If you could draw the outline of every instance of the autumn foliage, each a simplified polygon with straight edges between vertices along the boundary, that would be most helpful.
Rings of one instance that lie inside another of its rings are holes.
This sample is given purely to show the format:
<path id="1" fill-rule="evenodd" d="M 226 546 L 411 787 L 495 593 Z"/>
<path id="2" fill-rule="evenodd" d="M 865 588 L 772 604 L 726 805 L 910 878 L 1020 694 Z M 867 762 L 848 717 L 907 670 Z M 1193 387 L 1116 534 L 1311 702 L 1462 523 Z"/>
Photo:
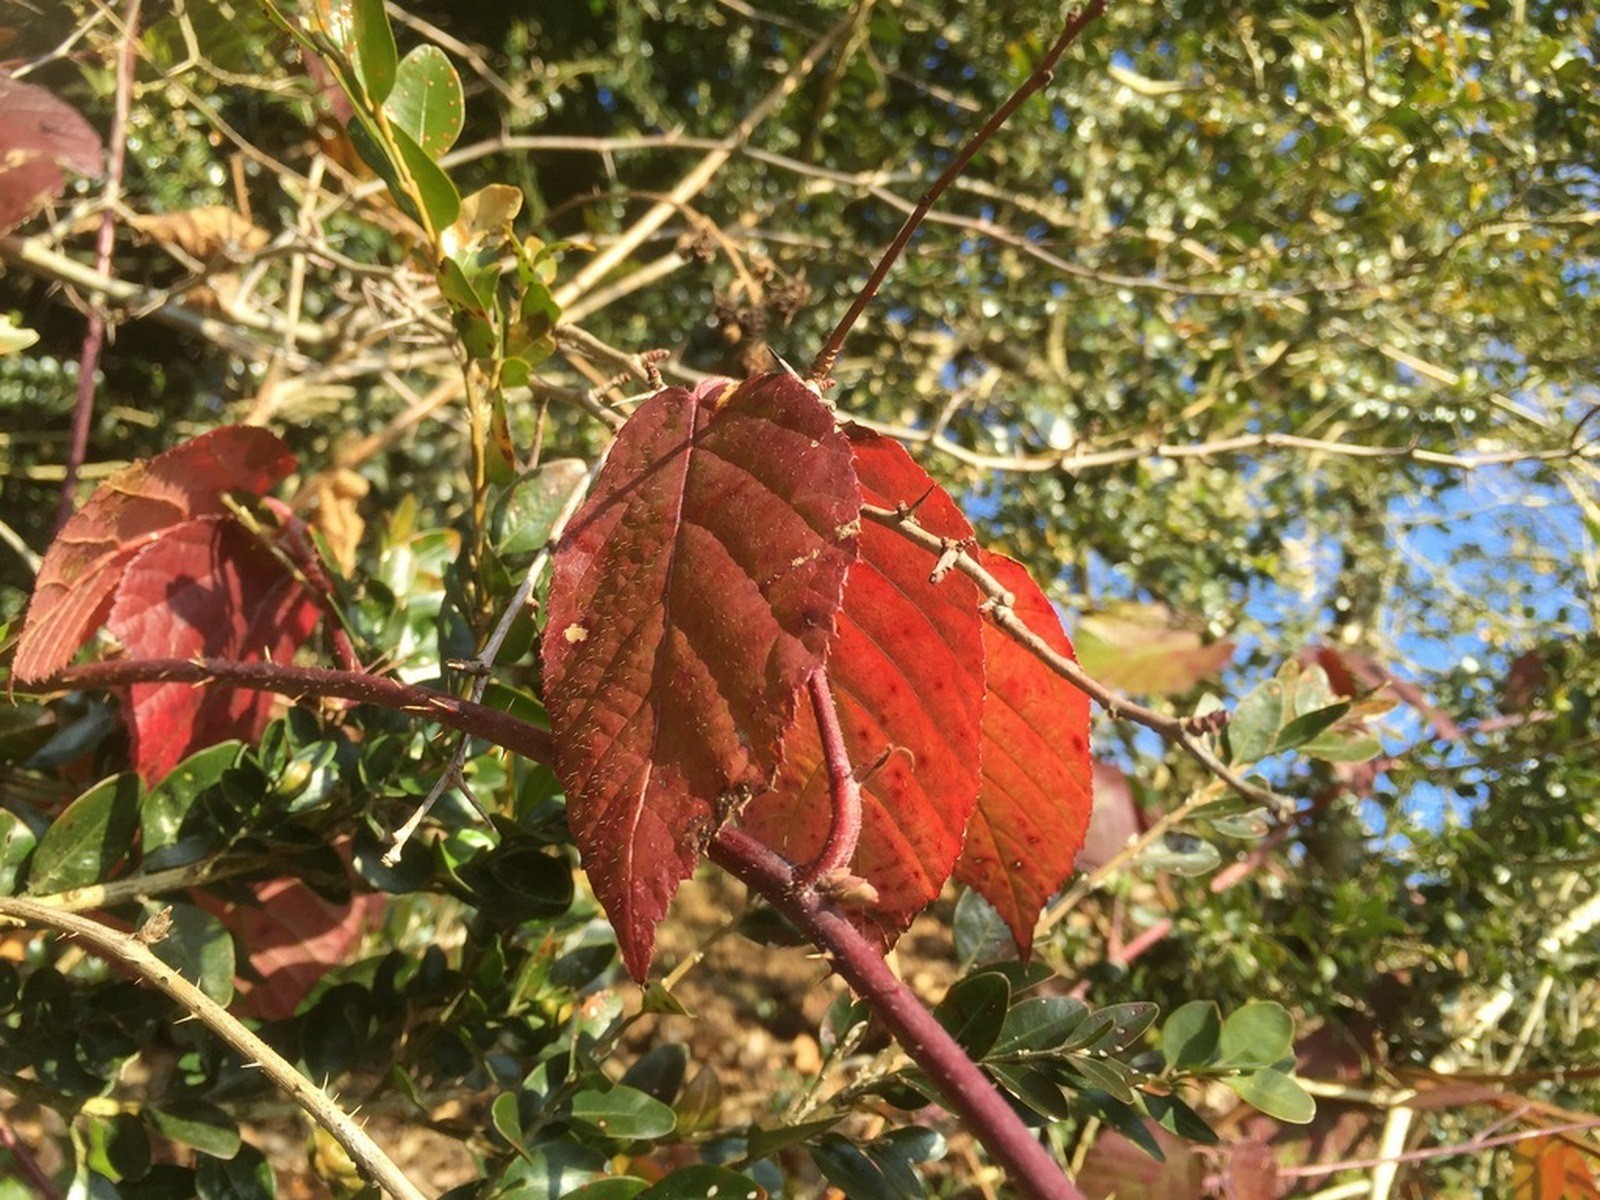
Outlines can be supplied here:
<path id="1" fill-rule="evenodd" d="M 834 804 L 814 715 L 798 698 L 812 673 L 824 667 L 863 800 L 863 825 L 848 874 L 863 885 L 848 899 L 853 920 L 887 946 L 954 873 L 994 903 L 1025 952 L 1041 905 L 1062 884 L 1083 841 L 1090 801 L 1086 698 L 982 618 L 979 588 L 886 524 L 862 521 L 862 503 L 898 513 L 960 548 L 974 538 L 956 503 L 895 442 L 847 425 L 800 379 L 771 375 L 658 392 L 629 420 L 556 553 L 543 642 L 545 693 L 573 833 L 635 977 L 647 974 L 656 924 L 722 824 L 734 820 L 797 865 L 814 859 L 828 833 Z M 309 637 L 322 609 L 273 534 L 246 527 L 222 499 L 230 489 L 259 497 L 294 469 L 287 447 L 263 430 L 224 427 L 117 475 L 74 517 L 49 553 L 17 656 L 18 678 L 38 681 L 61 669 L 102 623 L 127 657 L 289 660 Z M 258 732 L 269 711 L 265 695 L 168 682 L 133 685 L 127 709 L 138 770 L 157 778 L 197 746 Z M 1048 601 L 1018 564 L 986 552 L 983 562 L 1015 592 L 1015 610 L 1058 650 L 1071 648 Z"/>

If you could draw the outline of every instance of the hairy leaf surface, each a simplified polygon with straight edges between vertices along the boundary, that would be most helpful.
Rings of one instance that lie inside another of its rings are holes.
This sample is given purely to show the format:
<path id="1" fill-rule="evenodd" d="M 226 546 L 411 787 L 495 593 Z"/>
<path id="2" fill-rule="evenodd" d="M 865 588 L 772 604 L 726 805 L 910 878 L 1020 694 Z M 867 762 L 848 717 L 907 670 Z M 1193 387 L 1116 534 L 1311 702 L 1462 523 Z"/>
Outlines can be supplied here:
<path id="1" fill-rule="evenodd" d="M 891 942 L 938 892 L 954 866 L 978 794 L 981 723 L 984 693 L 980 593 L 968 578 L 954 572 L 937 584 L 929 580 L 937 559 L 892 530 L 869 522 L 862 528 L 859 559 L 850 571 L 828 674 L 851 762 L 862 779 L 863 827 L 852 871 L 877 889 L 877 901 L 855 911 L 862 926 L 882 942 Z M 821 745 L 810 706 L 803 706 L 784 742 L 784 762 L 774 791 L 757 799 L 746 812 L 745 828 L 794 862 L 814 859 L 826 839 L 832 808 Z M 896 442 L 862 430 L 850 431 L 864 503 L 882 507 L 915 506 L 918 522 L 943 537 L 966 541 L 973 531 L 955 503 Z"/>
<path id="2" fill-rule="evenodd" d="M 1002 915 L 1025 959 L 1030 951 L 1034 924 L 1045 902 L 1066 880 L 1085 841 L 1092 800 L 1088 697 L 996 626 L 985 621 L 983 636 L 988 693 L 983 716 L 982 786 L 977 807 L 970 822 L 956 877 L 982 894 Z M 1073 648 L 1052 605 L 1024 566 L 1004 556 L 979 550 L 980 563 L 1014 595 L 1014 612 L 1055 650 L 1071 657 Z"/>
<path id="3" fill-rule="evenodd" d="M 43 679 L 63 667 L 110 611 L 114 594 L 132 557 L 173 526 L 203 516 L 224 512 L 219 500 L 226 491 L 262 494 L 294 470 L 294 459 L 284 442 L 265 430 L 249 427 L 223 427 L 200 436 L 146 462 L 135 463 L 101 484 L 81 510 L 68 521 L 45 555 L 13 665 L 18 681 Z"/>
<path id="4" fill-rule="evenodd" d="M 106 624 L 131 658 L 216 658 L 288 662 L 310 635 L 321 613 L 316 600 L 259 539 L 230 518 L 205 517 L 170 528 L 134 556 L 123 573 Z M 130 686 L 127 708 L 133 766 L 147 781 L 162 778 L 192 751 L 229 738 L 254 739 L 264 727 L 278 699 L 271 692 L 189 683 L 143 683 Z"/>
<path id="5" fill-rule="evenodd" d="M 548 707 L 573 830 L 596 894 L 609 913 L 631 972 L 645 976 L 657 924 L 680 881 L 692 871 L 713 831 L 747 795 L 768 785 L 776 766 L 778 741 L 795 708 L 796 692 L 827 654 L 846 573 L 853 558 L 860 502 L 848 443 L 834 428 L 831 412 L 795 378 L 764 375 L 734 386 L 718 380 L 693 392 L 669 388 L 643 404 L 619 435 L 589 503 L 579 512 L 556 554 L 543 649 Z"/>

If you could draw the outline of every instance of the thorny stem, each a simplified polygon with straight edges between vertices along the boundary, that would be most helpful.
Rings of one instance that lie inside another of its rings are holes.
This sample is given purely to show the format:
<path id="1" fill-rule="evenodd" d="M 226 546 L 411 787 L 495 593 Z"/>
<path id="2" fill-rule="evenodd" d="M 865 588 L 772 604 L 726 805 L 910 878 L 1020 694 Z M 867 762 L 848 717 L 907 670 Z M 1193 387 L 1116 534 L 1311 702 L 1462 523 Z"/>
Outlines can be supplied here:
<path id="1" fill-rule="evenodd" d="M 415 714 L 486 739 L 543 764 L 553 761 L 553 743 L 548 732 L 503 712 L 444 693 L 378 675 L 265 662 L 198 658 L 190 659 L 141 659 L 92 663 L 67 668 L 44 680 L 17 686 L 17 690 L 36 694 L 79 689 L 116 689 L 136 683 L 168 682 L 227 683 L 253 690 L 268 691 L 293 698 L 331 696 Z"/>
<path id="2" fill-rule="evenodd" d="M 825 668 L 819 666 L 808 679 L 807 690 L 816 720 L 829 779 L 832 815 L 829 831 L 824 845 L 814 860 L 797 871 L 796 878 L 801 886 L 808 887 L 820 882 L 824 885 L 846 874 L 855 855 L 862 828 L 862 804 L 860 788 L 848 755 Z"/>
<path id="3" fill-rule="evenodd" d="M 1092 0 L 1081 11 L 1068 20 L 1061 33 L 1028 78 L 964 145 L 946 169 L 920 199 L 887 248 L 845 315 L 830 334 L 809 368 L 808 379 L 820 383 L 827 379 L 849 333 L 918 228 L 941 195 L 961 175 L 972 158 L 1018 108 L 1051 81 L 1056 64 L 1086 26 L 1104 11 L 1107 0 Z"/>
<path id="4" fill-rule="evenodd" d="M 1192 732 L 1188 721 L 1139 705 L 1090 677 L 1075 660 L 1056 651 L 1013 612 L 1011 594 L 971 553 L 921 526 L 911 513 L 864 504 L 862 517 L 898 531 L 907 539 L 929 551 L 976 582 L 987 599 L 985 610 L 995 624 L 1059 675 L 1093 698 L 1115 718 L 1129 720 L 1152 730 L 1179 747 L 1246 800 L 1269 808 L 1281 818 L 1292 812 L 1293 804 L 1289 799 L 1244 779 L 1218 757 L 1198 734 Z"/>
<path id="5" fill-rule="evenodd" d="M 247 1061 L 258 1064 L 265 1074 L 338 1141 L 367 1178 L 374 1181 L 396 1200 L 425 1200 L 424 1195 L 357 1123 L 324 1092 L 214 1000 L 157 957 L 137 935 L 127 935 L 86 917 L 46 906 L 31 899 L 0 897 L 0 918 L 23 925 L 48 928 L 78 939 L 102 958 L 125 967 L 172 998 Z"/>
<path id="6" fill-rule="evenodd" d="M 128 0 L 122 16 L 121 43 L 118 59 L 114 110 L 109 135 L 109 151 L 102 213 L 96 241 L 95 271 L 104 275 L 110 270 L 114 246 L 117 203 L 120 194 L 126 158 L 126 129 L 129 116 L 138 45 L 137 30 L 142 0 Z M 80 469 L 86 457 L 95 396 L 95 379 L 108 325 L 102 299 L 91 300 L 79 364 L 76 394 L 70 429 L 70 441 L 54 527 L 59 532 L 73 512 L 75 492 Z"/>
<path id="7" fill-rule="evenodd" d="M 831 954 L 836 971 L 870 1007 L 904 1049 L 937 1086 L 944 1101 L 1011 1177 L 1018 1194 L 1029 1200 L 1084 1200 L 1083 1196 L 991 1082 L 904 983 L 895 976 L 879 951 L 854 927 L 840 909 L 815 890 L 804 886 L 789 863 L 743 831 L 724 827 L 710 843 L 710 858 L 776 907 L 814 943 Z"/>

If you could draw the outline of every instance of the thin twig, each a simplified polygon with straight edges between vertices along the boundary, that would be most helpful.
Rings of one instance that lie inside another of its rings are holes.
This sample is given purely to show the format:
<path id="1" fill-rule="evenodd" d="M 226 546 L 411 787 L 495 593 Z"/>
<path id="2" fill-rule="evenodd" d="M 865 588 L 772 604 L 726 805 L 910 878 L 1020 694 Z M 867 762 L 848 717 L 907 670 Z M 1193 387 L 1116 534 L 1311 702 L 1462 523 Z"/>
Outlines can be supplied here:
<path id="1" fill-rule="evenodd" d="M 96 238 L 95 269 L 103 275 L 110 271 L 115 241 L 116 215 L 126 160 L 127 130 L 138 47 L 137 33 L 142 0 L 127 0 L 122 17 L 114 103 L 101 218 Z M 54 527 L 58 533 L 74 512 L 76 485 L 87 451 L 95 397 L 95 382 L 108 325 L 103 303 L 91 300 L 79 362 L 77 388 L 70 429 L 70 440 Z"/>
<path id="2" fill-rule="evenodd" d="M 1027 79 L 962 148 L 932 186 L 925 192 L 884 253 L 846 313 L 830 334 L 813 361 L 807 377 L 819 382 L 828 378 L 846 338 L 929 211 L 952 182 L 963 173 L 970 160 L 1020 106 L 1051 81 L 1055 65 L 1088 23 L 1105 11 L 1105 0 L 1091 0 L 1084 9 L 1068 20 L 1062 32 Z"/>
<path id="3" fill-rule="evenodd" d="M 687 200 L 698 194 L 768 116 L 781 106 L 850 27 L 851 16 L 847 13 L 810 47 L 804 56 L 746 115 L 724 139 L 679 181 L 664 200 L 657 202 L 643 216 L 556 292 L 555 300 L 563 310 L 604 278 L 611 270 L 628 259 L 633 252 L 673 216 Z"/>
<path id="4" fill-rule="evenodd" d="M 425 1200 L 424 1193 L 415 1186 L 351 1116 L 234 1016 L 161 960 L 139 939 L 82 916 L 52 908 L 30 899 L 0 896 L 0 918 L 10 918 L 20 924 L 48 928 L 76 938 L 110 962 L 127 968 L 165 993 L 247 1061 L 256 1065 L 342 1146 L 367 1179 L 374 1181 L 397 1200 Z"/>

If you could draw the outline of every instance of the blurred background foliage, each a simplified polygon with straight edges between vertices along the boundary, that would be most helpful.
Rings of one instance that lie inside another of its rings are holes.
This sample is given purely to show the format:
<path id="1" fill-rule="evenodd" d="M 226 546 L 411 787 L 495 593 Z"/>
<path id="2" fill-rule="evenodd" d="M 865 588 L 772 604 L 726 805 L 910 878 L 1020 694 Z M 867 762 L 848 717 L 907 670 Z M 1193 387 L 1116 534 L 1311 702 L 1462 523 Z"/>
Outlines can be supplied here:
<path id="1" fill-rule="evenodd" d="M 1235 705 L 1295 663 L 1320 666 L 1336 695 L 1373 698 L 1366 728 L 1382 750 L 1365 764 L 1277 753 L 1255 768 L 1301 806 L 1284 826 L 1181 821 L 1138 863 L 1117 849 L 1207 782 L 1148 737 L 1102 719 L 1097 886 L 1060 912 L 1042 955 L 1093 1003 L 1280 1000 L 1300 1021 L 1300 1075 L 1322 1084 L 1323 1116 L 1281 1157 L 1286 1164 L 1465 1143 L 1514 1111 L 1517 1130 L 1594 1109 L 1597 1093 L 1596 889 L 1600 391 L 1596 391 L 1600 198 L 1596 18 L 1582 5 L 1528 1 L 1212 3 L 1117 4 L 1068 55 L 1053 84 L 975 159 L 915 239 L 834 370 L 840 411 L 896 434 L 966 502 L 991 542 L 1026 561 L 1068 613 L 1106 634 L 1097 662 L 1155 661 L 1127 685 L 1153 703 L 1191 712 L 1207 693 Z M 837 49 L 618 270 L 568 301 L 563 319 L 626 355 L 661 349 L 669 382 L 806 364 L 908 210 L 962 142 L 1026 75 L 1061 16 L 1052 4 L 886 0 L 756 7 L 741 1 L 454 4 L 391 5 L 402 50 L 430 41 L 448 53 L 466 85 L 465 129 L 445 164 L 464 193 L 497 181 L 523 190 L 522 232 L 567 243 L 555 288 L 679 181 L 831 26 L 844 23 Z M 368 646 L 436 675 L 447 535 L 468 517 L 468 442 L 451 327 L 409 224 L 350 150 L 330 84 L 248 0 L 175 0 L 144 11 L 112 275 L 138 286 L 101 361 L 86 481 L 224 421 L 264 422 L 292 442 L 306 471 L 299 499 L 357 580 Z M 0 362 L 0 620 L 18 617 L 51 530 L 83 332 L 82 296 L 61 263 L 90 264 L 102 189 L 87 180 L 6 240 L 0 306 L 41 340 Z M 98 4 L 14 1 L 0 9 L 0 56 L 107 129 L 119 18 Z M 5 803 L 48 809 L 118 764 L 103 706 L 80 697 L 46 715 L 18 708 L 7 723 L 86 738 L 44 757 L 26 736 L 7 753 Z M 570 395 L 610 380 L 614 366 L 567 341 L 510 406 L 522 456 L 591 458 L 605 432 Z M 1528 1179 L 1515 1153 L 1426 1158 L 1398 1173 L 1305 1174 L 1303 1194 L 1358 1178 L 1372 1195 L 1500 1195 Z M 319 839 L 398 824 L 348 797 L 302 834 Z M 1444 1073 L 1474 1086 L 1415 1115 L 1384 1100 Z M 569 920 L 540 970 L 584 946 L 584 923 Z M 1228 1137 L 1284 1136 L 1222 1107 Z M 482 787 L 489 801 L 535 785 L 503 772 Z M 417 746 L 406 771 L 423 780 L 441 752 Z M 1066 1139 L 1084 1155 L 1101 1145 L 1080 1119 Z M 435 930 L 390 920 L 397 946 Z"/>

